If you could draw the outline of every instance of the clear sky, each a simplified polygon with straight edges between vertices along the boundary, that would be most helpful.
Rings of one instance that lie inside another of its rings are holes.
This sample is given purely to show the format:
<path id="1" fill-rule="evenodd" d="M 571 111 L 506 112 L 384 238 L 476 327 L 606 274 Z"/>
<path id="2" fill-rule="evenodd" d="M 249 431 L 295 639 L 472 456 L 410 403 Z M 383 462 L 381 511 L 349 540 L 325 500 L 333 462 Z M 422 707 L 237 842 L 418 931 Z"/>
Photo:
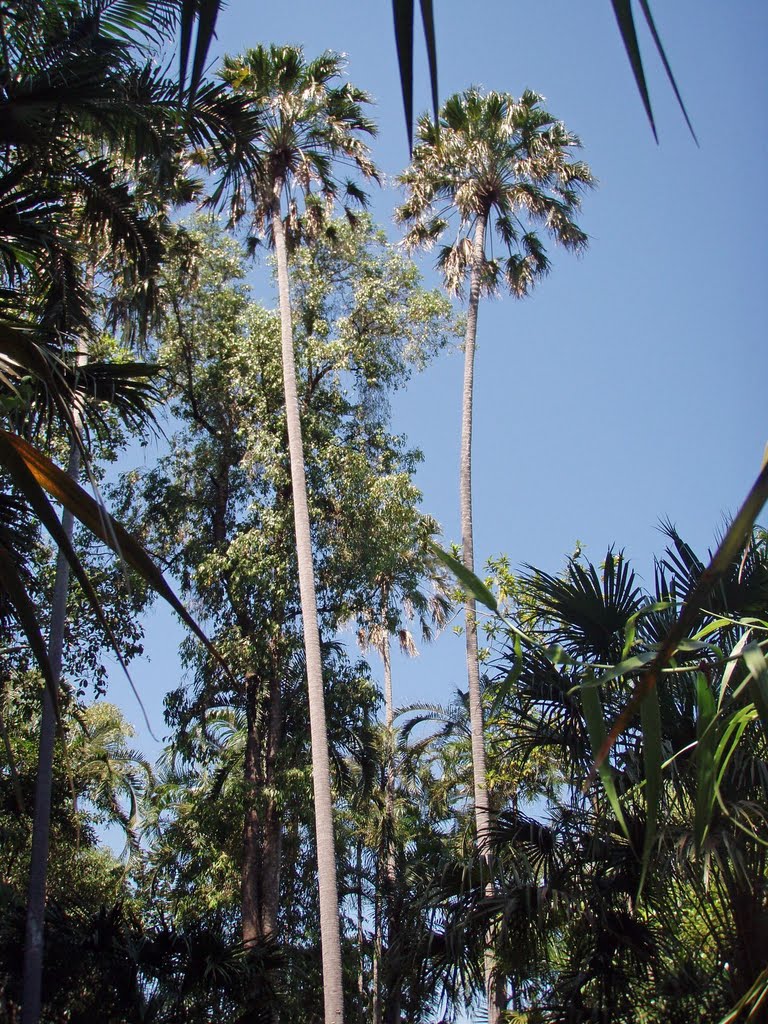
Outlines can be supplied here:
<path id="1" fill-rule="evenodd" d="M 516 566 L 526 561 L 556 572 L 578 537 L 589 557 L 598 562 L 609 544 L 624 547 L 645 579 L 652 582 L 652 555 L 664 546 L 657 521 L 667 515 L 696 549 L 706 551 L 725 515 L 737 508 L 757 473 L 768 433 L 764 396 L 766 296 L 768 7 L 763 0 L 686 0 L 654 4 L 657 22 L 701 145 L 692 141 L 645 33 L 643 39 L 661 143 L 655 144 L 634 84 L 608 0 L 577 4 L 560 0 L 482 0 L 476 3 L 441 0 L 436 6 L 441 98 L 474 84 L 516 94 L 529 87 L 545 95 L 548 109 L 579 135 L 600 188 L 585 198 L 582 225 L 590 236 L 590 250 L 581 258 L 554 253 L 552 272 L 530 299 L 485 302 L 480 311 L 476 376 L 475 517 L 477 563 L 504 551 Z M 220 18 L 215 57 L 264 42 L 303 44 L 309 58 L 328 48 L 348 53 L 350 79 L 376 97 L 380 132 L 373 155 L 390 180 L 407 164 L 408 154 L 388 0 L 360 4 L 291 0 L 280 6 L 233 0 Z M 425 453 L 418 477 L 426 510 L 442 522 L 447 542 L 458 539 L 458 450 L 462 354 L 443 355 L 393 406 L 394 427 Z M 464 681 L 463 643 L 448 633 L 412 664 L 397 666 L 396 702 L 446 701 Z M 162 695 L 178 683 L 177 636 L 170 613 L 158 611 L 148 627 L 147 658 L 132 668 L 157 734 L 163 734 Z M 417 22 L 416 113 L 429 105 L 426 63 Z M 399 195 L 388 187 L 375 196 L 373 214 L 397 238 L 391 215 Z M 254 297 L 273 303 L 276 297 L 265 266 L 254 269 Z M 120 699 L 130 719 L 140 725 L 138 708 L 115 673 L 111 699 Z M 422 262 L 427 281 L 436 283 L 428 256 Z"/>

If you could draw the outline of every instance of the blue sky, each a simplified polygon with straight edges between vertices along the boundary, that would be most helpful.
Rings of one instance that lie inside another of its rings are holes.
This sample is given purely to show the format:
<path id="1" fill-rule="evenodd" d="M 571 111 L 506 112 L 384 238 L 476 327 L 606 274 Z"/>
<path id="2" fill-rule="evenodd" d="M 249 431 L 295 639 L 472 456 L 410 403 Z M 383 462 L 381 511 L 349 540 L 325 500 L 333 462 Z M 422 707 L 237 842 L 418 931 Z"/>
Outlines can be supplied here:
<path id="1" fill-rule="evenodd" d="M 590 250 L 581 258 L 553 253 L 553 271 L 530 299 L 486 301 L 480 311 L 476 374 L 475 517 L 477 563 L 504 552 L 515 566 L 526 561 L 555 572 L 579 539 L 596 562 L 611 543 L 624 548 L 646 580 L 652 580 L 652 555 L 664 546 L 657 521 L 668 515 L 693 546 L 705 552 L 725 515 L 737 508 L 759 468 L 768 430 L 760 381 L 764 376 L 768 126 L 766 111 L 768 8 L 761 0 L 687 0 L 655 5 L 659 27 L 701 145 L 694 145 L 650 45 L 645 49 L 660 141 L 655 143 L 633 82 L 608 0 L 576 5 L 557 0 L 524 5 L 520 0 L 488 0 L 474 4 L 445 0 L 436 5 L 441 98 L 474 84 L 516 94 L 529 87 L 545 95 L 548 109 L 579 135 L 600 187 L 586 197 L 581 224 L 590 236 Z M 263 42 L 302 44 L 309 58 L 328 48 L 348 53 L 350 79 L 374 95 L 380 131 L 373 155 L 391 181 L 408 160 L 389 3 L 288 2 L 280 8 L 233 0 L 220 19 L 214 57 Z M 426 457 L 418 475 L 425 508 L 442 522 L 447 542 L 458 539 L 458 444 L 462 354 L 444 355 L 393 404 L 393 422 Z M 396 702 L 445 701 L 463 684 L 463 642 L 448 633 L 414 662 L 396 668 Z M 159 609 L 148 626 L 147 658 L 132 669 L 157 734 L 163 734 L 162 694 L 178 684 L 177 636 L 171 614 Z M 391 215 L 399 194 L 387 187 L 374 197 L 373 216 L 397 239 Z M 426 63 L 417 26 L 416 112 L 429 106 Z M 141 715 L 116 672 L 111 693 L 138 727 Z M 265 266 L 254 267 L 254 297 L 273 303 L 276 296 Z M 437 283 L 428 255 L 421 263 L 428 283 Z"/>

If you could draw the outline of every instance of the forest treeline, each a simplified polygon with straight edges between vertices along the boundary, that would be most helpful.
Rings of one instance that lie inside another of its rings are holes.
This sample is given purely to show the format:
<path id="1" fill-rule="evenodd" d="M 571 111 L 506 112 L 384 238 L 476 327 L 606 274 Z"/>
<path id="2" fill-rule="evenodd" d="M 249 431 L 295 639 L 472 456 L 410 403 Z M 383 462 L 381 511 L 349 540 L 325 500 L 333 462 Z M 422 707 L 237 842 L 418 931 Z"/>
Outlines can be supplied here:
<path id="1" fill-rule="evenodd" d="M 0 261 L 0 786 L 0 1021 L 110 1021 L 418 1024 L 481 1011 L 492 1024 L 765 1020 L 768 996 L 765 815 L 768 712 L 768 535 L 754 523 L 766 493 L 766 469 L 710 559 L 693 551 L 668 521 L 649 587 L 615 547 L 594 565 L 577 548 L 557 575 L 497 557 L 479 571 L 474 558 L 472 487 L 473 378 L 479 303 L 504 291 L 523 299 L 550 268 L 549 246 L 585 251 L 580 206 L 594 181 L 577 139 L 537 96 L 467 89 L 418 121 L 411 163 L 400 176 L 402 245 L 391 243 L 366 211 L 369 189 L 379 185 L 370 97 L 345 79 L 343 58 L 274 44 L 226 58 L 215 80 L 195 69 L 186 88 L 155 61 L 176 27 L 179 4 L 15 3 L 0 16 Z M 416 452 L 391 417 L 391 400 L 423 367 L 459 345 L 464 357 L 460 469 L 461 545 L 453 550 L 419 502 Z M 170 741 L 156 765 L 132 746 L 133 729 L 109 699 L 107 666 L 141 655 L 145 617 L 156 599 L 168 601 L 189 627 L 165 705 Z M 398 706 L 394 650 L 411 654 L 456 622 L 466 638 L 466 685 L 445 705 Z M 248 284 L 252 256 L 262 248 L 276 277 L 278 308 L 254 301 Z M 435 247 L 444 288 L 425 289 L 410 252 Z M 168 442 L 150 466 L 126 468 L 132 453 L 162 427 Z M 122 858 L 99 841 L 106 825 L 125 836 Z"/>

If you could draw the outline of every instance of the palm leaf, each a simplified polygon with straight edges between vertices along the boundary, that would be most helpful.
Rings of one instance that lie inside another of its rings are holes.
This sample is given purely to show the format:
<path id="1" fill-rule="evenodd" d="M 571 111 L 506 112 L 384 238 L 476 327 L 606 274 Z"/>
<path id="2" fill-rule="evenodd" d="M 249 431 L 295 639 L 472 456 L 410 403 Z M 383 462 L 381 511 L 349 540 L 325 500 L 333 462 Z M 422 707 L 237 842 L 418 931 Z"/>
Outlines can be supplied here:
<path id="1" fill-rule="evenodd" d="M 409 149 L 412 145 L 413 123 L 413 32 L 414 0 L 392 0 L 396 47 Z M 631 4 L 631 0 L 610 0 L 640 97 L 656 141 L 658 136 Z M 694 141 L 698 142 L 653 17 L 648 0 L 638 0 L 666 74 Z M 437 60 L 432 0 L 420 0 L 428 60 L 432 96 L 436 125 L 438 105 Z"/>
<path id="2" fill-rule="evenodd" d="M 414 0 L 392 0 L 395 38 L 409 149 L 412 149 L 413 121 L 413 40 Z M 435 123 L 438 123 L 438 105 L 437 60 L 433 9 L 432 0 L 420 0 L 422 19 L 426 43 Z"/>
<path id="3" fill-rule="evenodd" d="M 611 0 L 612 6 L 635 80 L 645 110 L 655 139 L 658 143 L 658 136 L 645 75 L 631 4 L 631 0 Z"/>
<path id="4" fill-rule="evenodd" d="M 682 642 L 695 628 L 707 597 L 735 561 L 768 497 L 768 459 L 762 469 L 740 509 L 723 538 L 717 550 L 685 601 L 678 616 L 660 645 L 656 656 L 649 669 L 640 677 L 626 706 L 614 723 L 597 754 L 591 777 L 608 755 L 616 739 L 629 725 L 641 702 L 648 693 L 655 688 L 662 672 Z"/>
<path id="5" fill-rule="evenodd" d="M 742 656 L 751 676 L 751 695 L 765 734 L 768 739 L 768 666 L 763 652 L 757 643 L 753 642 L 744 646 Z"/>
<path id="6" fill-rule="evenodd" d="M 495 596 L 481 580 L 459 560 L 445 551 L 429 539 L 426 547 L 452 572 L 466 592 L 472 596 L 491 611 L 495 612 L 499 609 Z"/>
<path id="7" fill-rule="evenodd" d="M 16 435 L 0 430 L 0 462 L 30 503 L 42 523 L 64 553 L 72 569 L 97 613 L 99 620 L 117 651 L 119 650 L 88 578 L 46 496 L 46 492 L 67 509 L 97 537 L 137 572 L 147 584 L 169 604 L 230 676 L 230 671 L 225 661 L 178 599 L 159 570 L 141 545 L 67 474 L 31 445 Z"/>
<path id="8" fill-rule="evenodd" d="M 648 0 L 638 0 L 665 70 L 668 79 L 690 132 L 697 145 L 698 141 L 668 60 L 653 18 Z"/>
<path id="9" fill-rule="evenodd" d="M 156 365 L 137 362 L 118 363 L 98 361 L 72 368 L 59 353 L 51 335 L 37 324 L 15 321 L 0 315 L 0 383 L 18 396 L 17 386 L 24 384 L 25 394 L 23 405 L 25 413 L 33 407 L 38 414 L 58 417 L 68 430 L 75 443 L 82 444 L 72 418 L 72 409 L 76 408 L 96 425 L 103 424 L 98 403 L 109 402 L 124 422 L 135 428 L 155 422 L 152 406 L 158 395 L 152 379 L 159 372 Z"/>

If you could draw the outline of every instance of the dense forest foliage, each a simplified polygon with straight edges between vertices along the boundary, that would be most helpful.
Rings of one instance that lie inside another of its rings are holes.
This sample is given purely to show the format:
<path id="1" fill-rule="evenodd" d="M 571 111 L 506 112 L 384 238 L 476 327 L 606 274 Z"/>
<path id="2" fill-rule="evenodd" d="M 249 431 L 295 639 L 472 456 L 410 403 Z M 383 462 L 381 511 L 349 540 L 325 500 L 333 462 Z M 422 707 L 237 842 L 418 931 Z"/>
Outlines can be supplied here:
<path id="1" fill-rule="evenodd" d="M 523 299 L 550 268 L 549 245 L 584 252 L 588 240 L 577 219 L 594 180 L 575 136 L 529 91 L 519 98 L 470 87 L 418 122 L 411 164 L 401 175 L 403 244 L 391 242 L 364 209 L 378 180 L 369 97 L 346 80 L 338 53 L 312 58 L 295 46 L 261 46 L 225 60 L 220 78 L 205 79 L 199 50 L 189 85 L 158 67 L 157 48 L 170 43 L 182 4 L 48 2 L 14 3 L 0 15 L 0 278 L 0 1021 L 419 1024 L 478 1013 L 493 1023 L 763 1021 L 768 1010 L 766 851 L 768 700 L 768 534 L 755 523 L 766 495 L 767 469 L 707 559 L 667 521 L 649 585 L 614 547 L 595 565 L 577 548 L 557 575 L 498 556 L 480 570 L 474 565 L 471 468 L 473 379 L 479 301 L 502 291 Z M 414 475 L 421 456 L 398 429 L 391 403 L 417 372 L 459 346 L 464 354 L 460 548 L 451 549 L 422 503 Z M 165 703 L 170 742 L 155 765 L 133 746 L 133 728 L 109 698 L 109 669 L 141 656 L 147 612 L 155 600 L 166 600 L 189 626 Z M 413 654 L 451 624 L 466 636 L 466 684 L 447 704 L 396 705 L 393 651 Z M 261 248 L 276 281 L 277 309 L 254 300 L 248 281 L 253 256 Z M 426 289 L 409 251 L 437 244 L 444 289 Z M 162 428 L 162 454 L 136 468 L 135 452 Z M 103 841 L 106 830 L 125 839 L 120 857 Z"/>

